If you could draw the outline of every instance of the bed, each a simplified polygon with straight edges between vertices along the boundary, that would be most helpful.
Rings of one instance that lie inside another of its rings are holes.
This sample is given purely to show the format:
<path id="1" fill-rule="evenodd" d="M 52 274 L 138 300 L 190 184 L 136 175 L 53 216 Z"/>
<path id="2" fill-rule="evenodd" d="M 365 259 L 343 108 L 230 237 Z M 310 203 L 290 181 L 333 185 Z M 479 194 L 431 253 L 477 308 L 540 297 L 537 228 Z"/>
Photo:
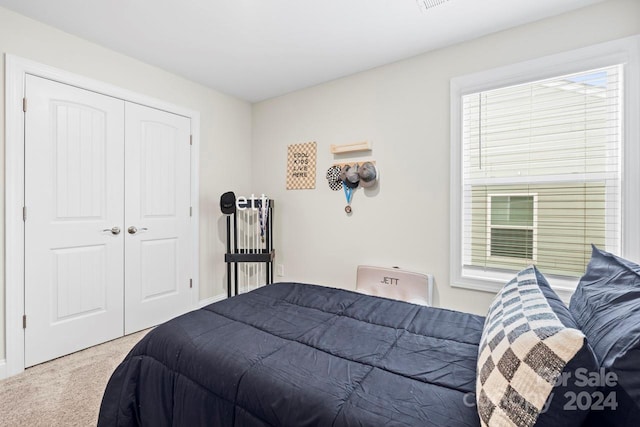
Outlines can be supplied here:
<path id="1" fill-rule="evenodd" d="M 521 271 L 498 291 L 485 317 L 371 296 L 343 290 L 301 283 L 277 283 L 195 310 L 159 326 L 144 337 L 116 369 L 106 388 L 99 415 L 99 426 L 451 426 L 514 426 L 521 427 L 636 426 L 640 413 L 640 266 L 593 247 L 592 259 L 568 306 L 560 300 L 540 271 L 533 265 Z"/>
<path id="2" fill-rule="evenodd" d="M 194 311 L 157 327 L 140 341 L 113 374 L 104 394 L 98 425 L 103 426 L 378 426 L 390 425 L 421 426 L 476 426 L 481 423 L 475 405 L 476 364 L 484 317 L 364 295 L 349 291 L 299 283 L 276 283 Z"/>

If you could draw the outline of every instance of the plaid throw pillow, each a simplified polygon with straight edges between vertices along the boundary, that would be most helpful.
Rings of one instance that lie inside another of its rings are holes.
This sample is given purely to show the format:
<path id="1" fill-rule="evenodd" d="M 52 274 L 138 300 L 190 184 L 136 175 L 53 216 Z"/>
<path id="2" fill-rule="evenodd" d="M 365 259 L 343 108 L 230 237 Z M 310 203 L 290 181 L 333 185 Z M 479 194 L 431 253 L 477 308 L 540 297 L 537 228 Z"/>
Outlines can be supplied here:
<path id="1" fill-rule="evenodd" d="M 584 334 L 579 330 L 565 327 L 556 315 L 539 287 L 535 272 L 535 267 L 531 266 L 521 272 L 503 287 L 493 302 L 486 319 L 480 344 L 477 371 L 476 394 L 479 415 L 483 426 L 515 426 L 522 427 L 534 425 L 546 402 L 558 377 L 566 365 L 584 344 Z"/>

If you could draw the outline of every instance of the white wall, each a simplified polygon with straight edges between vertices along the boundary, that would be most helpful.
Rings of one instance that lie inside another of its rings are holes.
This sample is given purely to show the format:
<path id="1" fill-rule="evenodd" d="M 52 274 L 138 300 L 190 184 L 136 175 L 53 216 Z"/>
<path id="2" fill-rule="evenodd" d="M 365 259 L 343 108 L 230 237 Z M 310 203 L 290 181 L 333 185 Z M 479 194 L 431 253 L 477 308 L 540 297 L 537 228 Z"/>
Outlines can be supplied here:
<path id="1" fill-rule="evenodd" d="M 611 0 L 590 7 L 495 34 L 259 103 L 253 106 L 253 191 L 265 193 L 276 200 L 276 232 L 277 262 L 285 267 L 285 277 L 279 279 L 318 283 L 337 287 L 354 288 L 357 264 L 393 266 L 434 274 L 436 284 L 435 303 L 443 307 L 485 314 L 493 295 L 450 287 L 449 280 L 449 149 L 449 81 L 454 77 L 640 33 L 640 0 Z M 373 143 L 372 158 L 377 161 L 381 177 L 378 189 L 365 191 L 359 188 L 353 198 L 353 213 L 349 218 L 344 211 L 344 193 L 330 191 L 324 178 L 327 168 L 335 161 L 344 161 L 344 157 L 336 158 L 328 152 L 330 144 L 352 143 L 367 139 Z M 318 141 L 317 181 L 315 190 L 285 190 L 285 177 L 287 144 Z"/>
<path id="2" fill-rule="evenodd" d="M 200 112 L 201 116 L 200 157 L 200 295 L 202 299 L 226 294 L 224 254 L 225 249 L 222 216 L 219 209 L 219 195 L 230 188 L 241 192 L 250 189 L 250 168 L 244 168 L 239 173 L 238 165 L 249 164 L 251 145 L 251 107 L 248 103 L 196 84 L 174 75 L 11 12 L 0 7 L 0 51 L 2 58 L 0 81 L 4 82 L 4 54 L 9 53 L 111 84 Z M 4 189 L 4 83 L 0 87 L 0 142 L 0 188 Z M 0 283 L 0 360 L 4 359 L 5 284 L 3 279 Z M 0 198 L 0 221 L 4 222 L 4 190 Z M 0 263 L 0 277 L 4 277 L 4 264 Z M 4 246 L 0 246 L 0 259 L 4 259 Z"/>
<path id="3" fill-rule="evenodd" d="M 449 287 L 449 81 L 451 77 L 639 33 L 640 29 L 640 0 L 611 0 L 595 6 L 424 55 L 254 105 L 214 91 L 138 61 L 0 8 L 0 53 L 10 53 L 199 111 L 201 115 L 200 184 L 200 275 L 201 299 L 224 295 L 224 219 L 218 209 L 219 194 L 230 189 L 245 195 L 264 193 L 276 199 L 277 262 L 285 265 L 285 280 L 296 280 L 349 288 L 354 286 L 356 264 L 395 265 L 436 275 L 436 303 L 441 306 L 483 314 L 493 295 Z M 323 176 L 334 159 L 328 145 L 356 142 L 362 140 L 373 141 L 373 156 L 381 170 L 381 180 L 377 191 L 358 190 L 354 197 L 352 217 L 345 217 L 343 193 L 330 191 Z M 286 145 L 314 140 L 318 142 L 317 190 L 285 191 Z M 0 281 L 0 360 L 4 358 L 4 281 Z M 4 120 L 0 120 L 0 188 L 4 189 Z M 4 85 L 0 85 L 0 117 L 4 117 Z M 3 56 L 0 80 L 4 81 L 4 60 Z M 0 259 L 4 259 L 4 247 L 0 245 Z M 4 265 L 0 262 L 0 274 L 4 277 Z M 2 205 L 0 221 L 4 222 L 4 210 Z"/>

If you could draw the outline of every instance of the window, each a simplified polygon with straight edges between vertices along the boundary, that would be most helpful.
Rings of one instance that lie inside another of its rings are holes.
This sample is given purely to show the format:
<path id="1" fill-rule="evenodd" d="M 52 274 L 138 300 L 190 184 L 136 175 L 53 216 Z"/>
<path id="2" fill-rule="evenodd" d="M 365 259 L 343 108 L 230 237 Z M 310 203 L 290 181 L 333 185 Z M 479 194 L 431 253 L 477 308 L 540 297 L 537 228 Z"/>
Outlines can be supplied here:
<path id="1" fill-rule="evenodd" d="M 515 272 L 532 263 L 566 289 L 574 287 L 590 259 L 592 244 L 620 255 L 631 248 L 623 231 L 638 229 L 623 220 L 623 206 L 639 205 L 637 194 L 631 199 L 629 185 L 638 181 L 638 174 L 625 167 L 638 159 L 637 148 L 623 145 L 624 140 L 637 131 L 637 125 L 631 128 L 624 121 L 626 108 L 636 108 L 638 93 L 626 97 L 625 89 L 630 78 L 629 66 L 637 67 L 637 52 L 604 56 L 597 60 L 596 55 L 583 53 L 589 49 L 452 80 L 452 208 L 455 221 L 452 225 L 452 280 L 455 285 L 493 291 Z"/>
<path id="2" fill-rule="evenodd" d="M 547 273 L 573 277 L 580 277 L 590 257 L 592 243 L 619 253 L 620 121 L 621 66 L 615 66 L 469 94 L 462 97 L 463 192 L 469 201 L 462 214 L 469 234 L 464 236 L 467 249 L 464 262 L 469 268 L 518 270 L 533 262 Z M 533 206 L 534 194 L 538 200 L 537 225 L 533 224 Z M 534 234 L 536 251 L 534 258 Z"/>
<path id="3" fill-rule="evenodd" d="M 495 259 L 506 258 L 514 258 L 531 262 L 536 260 L 536 234 L 537 225 L 535 220 L 536 214 L 536 195 L 489 195 L 487 201 L 487 250 L 486 257 Z"/>

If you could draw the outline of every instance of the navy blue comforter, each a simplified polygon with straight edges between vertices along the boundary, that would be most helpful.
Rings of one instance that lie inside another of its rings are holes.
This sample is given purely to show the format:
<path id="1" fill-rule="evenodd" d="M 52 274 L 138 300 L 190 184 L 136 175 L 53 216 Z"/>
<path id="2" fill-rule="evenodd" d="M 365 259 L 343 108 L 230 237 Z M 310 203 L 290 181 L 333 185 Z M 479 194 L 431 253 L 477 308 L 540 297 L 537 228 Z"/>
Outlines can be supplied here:
<path id="1" fill-rule="evenodd" d="M 327 287 L 292 283 L 278 283 L 193 311 L 157 327 L 138 343 L 113 374 L 105 391 L 99 415 L 99 426 L 453 426 L 478 426 L 479 421 L 474 402 L 476 359 L 484 318 L 459 312 L 414 305 Z"/>

